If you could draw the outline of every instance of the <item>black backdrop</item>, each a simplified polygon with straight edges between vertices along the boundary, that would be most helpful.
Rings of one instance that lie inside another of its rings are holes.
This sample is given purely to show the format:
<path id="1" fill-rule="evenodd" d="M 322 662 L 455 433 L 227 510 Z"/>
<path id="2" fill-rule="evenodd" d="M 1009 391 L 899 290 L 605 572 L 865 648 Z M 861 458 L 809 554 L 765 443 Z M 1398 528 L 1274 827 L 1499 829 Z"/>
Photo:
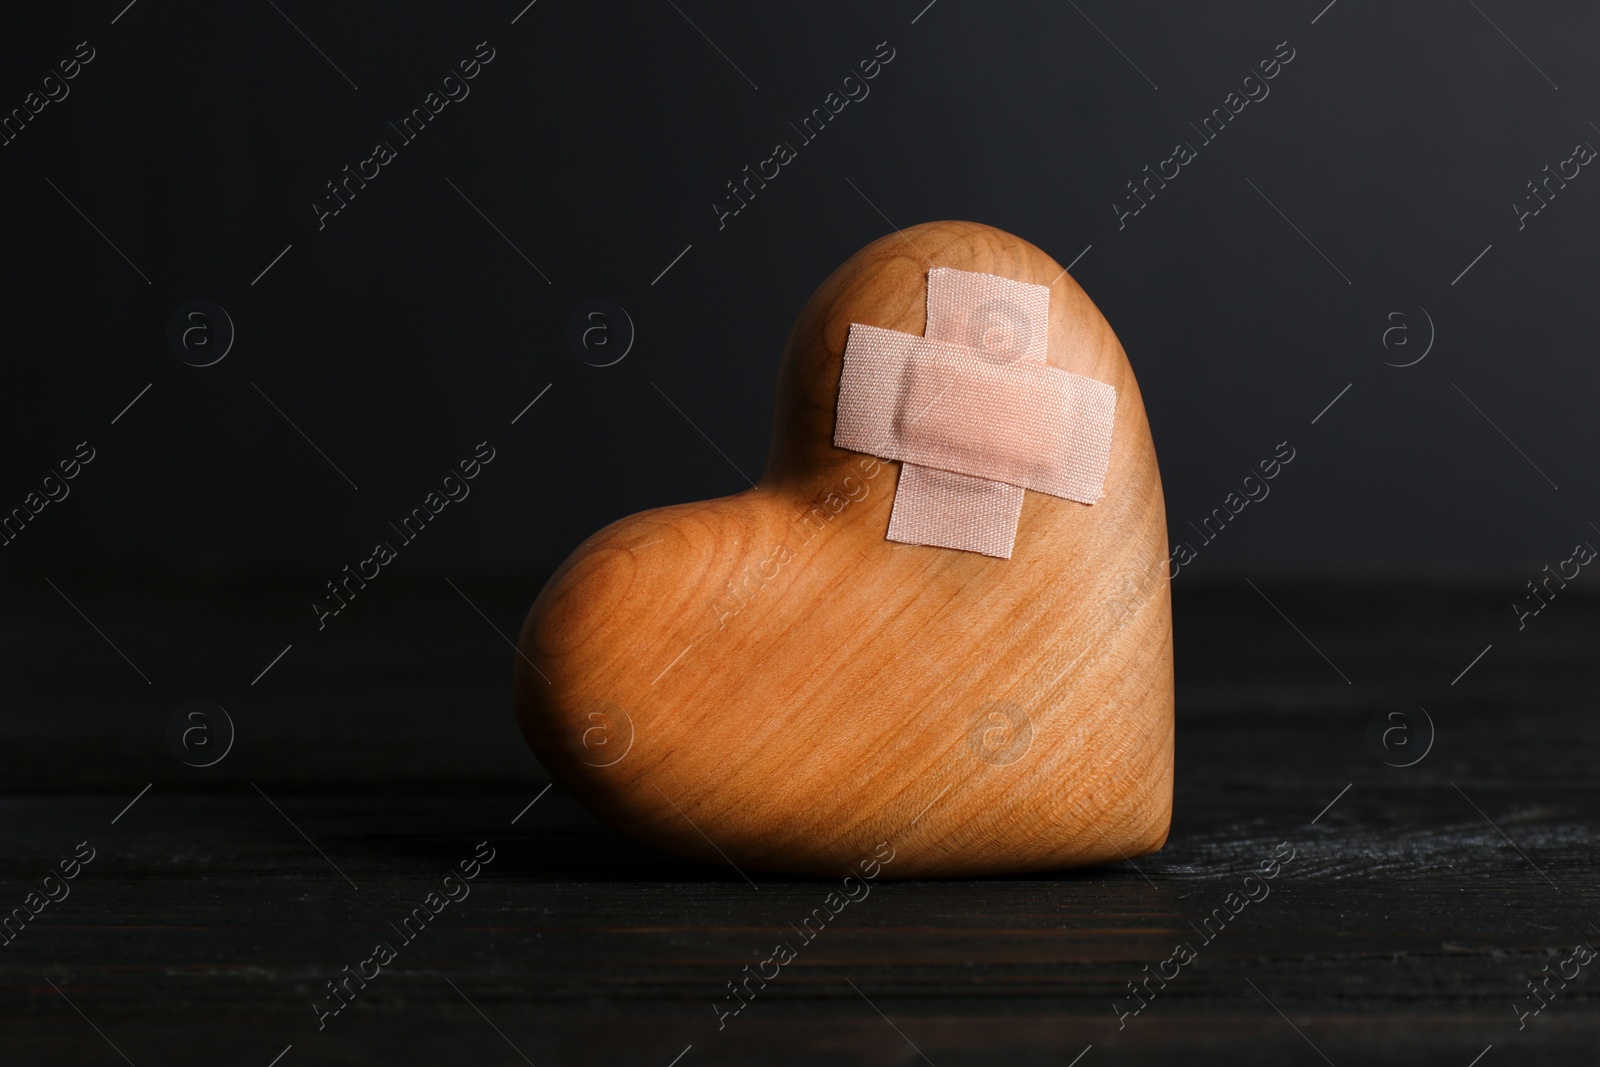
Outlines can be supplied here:
<path id="1" fill-rule="evenodd" d="M 716 0 L 342 5 L 107 0 L 10 12 L 0 48 L 0 108 L 27 108 L 30 92 L 68 94 L 12 127 L 0 155 L 5 243 L 0 508 L 18 507 L 85 440 L 95 459 L 3 549 L 10 564 L 336 569 L 356 560 L 483 440 L 496 458 L 398 563 L 409 569 L 547 569 L 597 526 L 650 506 L 738 491 L 764 464 L 776 361 L 793 317 L 815 286 L 852 251 L 896 226 L 945 217 L 981 220 L 1026 237 L 1072 268 L 1128 348 L 1151 414 L 1175 541 L 1286 440 L 1297 458 L 1193 565 L 1267 559 L 1293 565 L 1553 562 L 1596 533 L 1591 302 L 1600 184 L 1573 155 L 1580 142 L 1600 143 L 1600 87 L 1591 57 L 1600 11 L 1580 3 L 1432 2 L 1003 2 L 735 4 Z M 170 317 L 191 299 L 224 307 L 237 335 L 225 358 L 204 369 L 182 363 L 166 340 Z M 637 338 L 618 364 L 587 366 L 566 340 L 572 310 L 597 298 L 626 308 Z M 726 185 L 781 141 L 798 153 L 738 216 L 717 220 Z M 810 144 L 790 128 L 835 91 L 863 58 L 893 56 Z M 320 220 L 313 206 L 383 140 L 396 154 L 339 213 Z M 1181 141 L 1195 154 L 1136 216 L 1126 183 L 1163 164 Z M 433 91 L 456 94 L 409 144 L 395 125 Z M 1535 216 L 1528 181 L 1575 172 Z M 1208 141 L 1202 120 L 1261 92 Z M 70 82 L 42 82 L 61 61 L 93 49 Z M 493 55 L 468 82 L 442 80 L 473 54 Z M 1273 55 L 1292 56 L 1268 82 L 1244 80 Z"/>

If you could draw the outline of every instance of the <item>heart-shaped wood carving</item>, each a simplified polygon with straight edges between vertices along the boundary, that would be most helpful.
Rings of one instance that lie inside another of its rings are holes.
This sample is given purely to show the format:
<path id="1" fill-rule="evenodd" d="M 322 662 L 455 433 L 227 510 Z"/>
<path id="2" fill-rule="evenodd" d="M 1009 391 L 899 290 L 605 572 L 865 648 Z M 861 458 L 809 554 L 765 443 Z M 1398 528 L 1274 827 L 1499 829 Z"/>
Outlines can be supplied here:
<path id="1" fill-rule="evenodd" d="M 869 244 L 823 282 L 795 324 L 780 370 L 771 458 L 758 487 L 730 497 L 646 511 L 611 524 L 577 548 L 541 591 L 522 630 L 514 685 L 522 731 L 550 773 L 611 825 L 661 849 L 740 869 L 841 876 L 875 854 L 885 877 L 974 875 L 1083 866 L 1157 850 L 1169 832 L 1173 775 L 1173 674 L 1164 508 L 1154 448 L 1136 381 L 1118 340 L 1091 300 L 1052 258 L 1025 241 L 980 224 L 947 222 L 918 226 Z M 1091 506 L 1028 490 L 1010 559 L 886 540 L 901 465 L 832 445 L 843 354 L 852 322 L 922 335 L 929 269 L 945 266 L 1049 287 L 1048 364 L 1115 387 L 1115 419 L 1103 498 Z"/>

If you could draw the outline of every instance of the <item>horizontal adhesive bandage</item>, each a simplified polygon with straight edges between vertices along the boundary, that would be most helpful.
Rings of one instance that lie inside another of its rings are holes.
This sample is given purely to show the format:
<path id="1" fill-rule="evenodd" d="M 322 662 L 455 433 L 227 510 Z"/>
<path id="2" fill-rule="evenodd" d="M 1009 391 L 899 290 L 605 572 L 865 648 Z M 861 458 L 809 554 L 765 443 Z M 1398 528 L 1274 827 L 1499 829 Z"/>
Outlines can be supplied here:
<path id="1" fill-rule="evenodd" d="M 852 323 L 844 355 L 834 445 L 903 462 L 889 533 L 889 540 L 972 551 L 1010 558 L 1025 489 L 1091 504 L 1102 496 L 1116 402 L 1113 386 L 1047 365 L 1049 288 L 978 273 L 937 267 L 929 272 L 926 337 Z"/>

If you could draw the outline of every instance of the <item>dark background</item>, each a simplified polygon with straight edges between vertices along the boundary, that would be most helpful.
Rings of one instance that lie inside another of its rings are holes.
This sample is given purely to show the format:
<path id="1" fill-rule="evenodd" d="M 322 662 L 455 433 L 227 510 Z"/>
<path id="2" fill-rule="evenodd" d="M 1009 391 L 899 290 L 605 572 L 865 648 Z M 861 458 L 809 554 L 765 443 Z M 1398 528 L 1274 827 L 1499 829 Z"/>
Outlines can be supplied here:
<path id="1" fill-rule="evenodd" d="M 16 17 L 0 48 L 6 109 L 83 39 L 98 56 L 0 157 L 6 211 L 0 502 L 10 509 L 81 439 L 98 449 L 96 463 L 3 554 L 28 566 L 309 567 L 336 573 L 485 438 L 503 458 L 400 559 L 399 570 L 548 569 L 595 528 L 638 509 L 741 490 L 745 482 L 683 416 L 753 478 L 764 464 L 776 363 L 792 320 L 814 287 L 853 251 L 896 226 L 949 217 L 985 221 L 1031 240 L 1067 264 L 1116 329 L 1139 375 L 1157 442 L 1175 539 L 1286 439 L 1300 458 L 1196 565 L 1269 559 L 1296 565 L 1555 562 L 1585 533 L 1596 469 L 1589 300 L 1599 205 L 1585 171 L 1519 233 L 1512 202 L 1594 130 L 1598 13 L 1586 5 L 1335 4 L 1239 3 L 940 3 L 873 4 L 537 3 L 511 26 L 519 4 L 273 6 L 140 3 L 51 5 Z M 743 166 L 759 160 L 884 40 L 896 58 L 748 208 L 719 231 L 711 204 Z M 311 204 L 430 90 L 485 39 L 497 58 L 320 233 Z M 1153 167 L 1285 40 L 1296 56 L 1213 144 L 1121 231 L 1113 206 L 1146 163 Z M 625 306 L 638 331 L 628 358 L 603 370 L 580 363 L 564 339 L 568 313 L 595 297 Z M 167 317 L 191 298 L 222 304 L 238 328 L 233 352 L 215 367 L 186 367 L 166 346 Z M 151 391 L 113 427 L 109 422 L 149 382 Z M 513 427 L 510 420 L 548 384 L 553 388 Z"/>
<path id="2" fill-rule="evenodd" d="M 0 514 L 18 506 L 84 440 L 97 455 L 0 555 L 0 914 L 86 838 L 101 854 L 73 892 L 0 954 L 0 1043 L 7 1063 L 167 1063 L 938 1063 L 1587 1063 L 1600 1041 L 1600 992 L 1589 974 L 1523 1030 L 1526 982 L 1600 934 L 1600 801 L 1592 765 L 1600 602 L 1582 577 L 1521 629 L 1511 604 L 1596 529 L 1591 313 L 1599 197 L 1587 168 L 1520 231 L 1514 209 L 1530 181 L 1600 136 L 1593 5 L 1438 2 L 733 4 L 714 0 L 346 5 L 109 0 L 8 12 L 0 39 L 0 115 L 86 40 L 97 55 L 0 155 L 4 261 L 0 324 Z M 598 526 L 643 508 L 740 491 L 764 464 L 778 356 L 795 314 L 829 271 L 890 228 L 948 217 L 1001 226 L 1067 263 L 1126 345 L 1151 414 L 1173 538 L 1200 548 L 1174 583 L 1178 780 L 1169 846 L 1134 863 L 1037 877 L 887 885 L 725 1034 L 707 1008 L 782 925 L 816 905 L 818 883 L 742 876 L 657 855 L 593 820 L 535 763 L 510 714 L 510 639 L 552 567 Z M 326 1033 L 307 1005 L 480 839 L 501 848 L 491 877 Z M 1293 872 L 1126 1032 L 1110 1006 L 1280 840 L 1302 850 Z M 309 604 L 485 440 L 497 458 L 348 608 L 319 631 Z M 895 59 L 721 231 L 712 203 L 884 41 Z M 1112 206 L 1283 42 L 1294 61 L 1125 228 Z M 592 367 L 567 343 L 568 316 L 591 299 L 625 307 L 638 338 L 621 363 Z M 225 307 L 238 336 L 222 362 L 196 369 L 167 345 L 168 319 L 191 299 Z M 389 129 L 482 41 L 496 57 L 410 146 Z M 1191 530 L 1283 441 L 1297 457 L 1210 545 Z M 169 731 L 195 699 L 226 709 L 227 755 L 205 768 Z M 320 232 L 311 204 L 383 139 L 398 157 Z"/>

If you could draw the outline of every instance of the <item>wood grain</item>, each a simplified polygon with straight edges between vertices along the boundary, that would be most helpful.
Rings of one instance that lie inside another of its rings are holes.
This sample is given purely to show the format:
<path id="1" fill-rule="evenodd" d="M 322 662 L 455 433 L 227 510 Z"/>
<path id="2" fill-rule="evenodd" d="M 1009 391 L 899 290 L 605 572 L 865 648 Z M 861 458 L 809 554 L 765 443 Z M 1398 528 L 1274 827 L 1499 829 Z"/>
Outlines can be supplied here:
<path id="1" fill-rule="evenodd" d="M 277 1065 L 523 1064 L 507 1038 L 534 1064 L 633 1064 L 682 1067 L 916 1064 L 1061 1067 L 1128 1067 L 1200 1062 L 1279 1067 L 1332 1063 L 1463 1066 L 1515 1062 L 1590 1067 L 1600 1038 L 1600 987 L 1591 967 L 1522 1030 L 1511 1005 L 1529 1000 L 1525 982 L 1595 936 L 1600 907 L 1600 783 L 1593 771 L 1600 596 L 1577 585 L 1520 635 L 1505 597 L 1527 577 L 1519 568 L 1451 582 L 1397 571 L 1366 578 L 1250 570 L 1251 579 L 1355 681 L 1346 682 L 1239 574 L 1209 561 L 1173 583 L 1181 728 L 1173 837 L 1158 855 L 1084 870 L 993 879 L 883 882 L 847 908 L 724 1030 L 712 1010 L 738 978 L 839 884 L 756 874 L 758 893 L 732 870 L 662 854 L 601 826 L 559 787 L 550 789 L 505 711 L 510 649 L 439 575 L 398 572 L 341 631 L 296 649 L 257 687 L 248 686 L 275 631 L 304 621 L 303 591 L 322 577 L 73 576 L 72 595 L 157 681 L 148 688 L 37 574 L 0 571 L 7 836 L 0 869 L 11 907 L 84 838 L 99 857 L 0 957 L 0 1063 L 84 1067 L 132 1063 L 211 1067 L 220 1062 Z M 397 963 L 322 1031 L 310 1006 L 341 967 L 360 960 L 446 871 L 484 839 L 500 852 L 463 904 L 448 907 Z M 231 756 L 203 771 L 174 760 L 161 731 L 169 713 L 197 690 L 224 702 L 242 730 Z M 1364 729 L 1378 701 L 1401 693 L 1427 706 L 1440 732 L 1428 758 L 1405 770 L 1383 765 L 1369 750 Z M 1282 840 L 1297 848 L 1296 860 L 1210 945 L 1193 928 Z M 454 579 L 497 627 L 513 625 L 547 576 L 507 573 Z M 1202 956 L 1123 1029 L 1112 1005 L 1185 939 Z M 1450 682 L 1491 639 L 1495 647 L 1457 686 Z M 155 786 L 114 825 L 109 821 L 151 781 Z"/>
<path id="2" fill-rule="evenodd" d="M 608 526 L 576 549 L 540 593 L 522 630 L 514 691 L 525 736 L 553 775 L 601 817 L 643 841 L 675 853 L 752 870 L 841 875 L 883 843 L 895 854 L 883 877 L 989 874 L 1096 864 L 1159 849 L 1170 826 L 1173 764 L 1173 677 L 1164 511 L 1154 450 L 1136 380 L 1114 333 L 1087 296 L 1053 259 L 1023 240 L 978 224 L 939 222 L 892 234 L 861 250 L 822 284 L 800 316 L 782 359 L 769 464 L 758 486 L 736 496 L 646 511 Z M 923 334 L 927 271 L 934 265 L 988 273 L 1051 287 L 1049 364 L 1114 385 L 1119 395 L 1105 497 L 1092 507 L 1029 491 L 1011 560 L 885 540 L 899 466 L 831 445 L 842 353 L 851 322 Z"/>

